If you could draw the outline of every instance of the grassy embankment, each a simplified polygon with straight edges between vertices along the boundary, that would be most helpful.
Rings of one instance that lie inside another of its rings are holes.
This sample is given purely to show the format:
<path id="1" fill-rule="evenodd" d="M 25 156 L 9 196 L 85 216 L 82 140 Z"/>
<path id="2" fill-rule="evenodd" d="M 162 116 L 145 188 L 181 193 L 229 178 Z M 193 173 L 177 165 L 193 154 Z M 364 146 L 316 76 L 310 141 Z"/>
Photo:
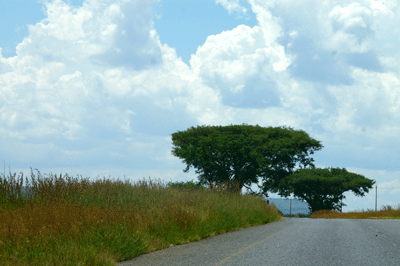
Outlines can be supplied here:
<path id="1" fill-rule="evenodd" d="M 314 212 L 311 214 L 302 214 L 282 215 L 285 217 L 311 218 L 327 218 L 350 219 L 400 219 L 400 203 L 397 209 L 393 208 L 389 205 L 382 207 L 380 211 L 376 211 L 369 209 L 366 211 L 363 210 L 355 212 L 347 212 L 341 213 L 337 211 L 331 210 L 322 210 Z"/>
<path id="2" fill-rule="evenodd" d="M 2 265 L 115 265 L 119 262 L 131 259 L 142 254 L 165 248 L 198 240 L 211 236 L 247 227 L 259 225 L 284 219 L 274 206 L 268 205 L 260 197 L 229 193 L 226 187 L 220 186 L 210 189 L 196 187 L 193 182 L 183 183 L 170 183 L 166 186 L 159 181 L 140 181 L 134 184 L 119 181 L 99 180 L 92 182 L 86 179 L 78 181 L 65 174 L 64 177 L 50 174 L 48 178 L 42 180 L 39 170 L 37 180 L 31 168 L 31 183 L 26 177 L 26 186 L 32 187 L 33 197 L 24 197 L 21 191 L 23 180 L 23 173 L 16 178 L 16 173 L 0 180 L 0 260 Z"/>
<path id="3" fill-rule="evenodd" d="M 400 219 L 400 204 L 396 210 L 389 205 L 383 207 L 380 211 L 376 211 L 368 209 L 366 211 L 362 210 L 357 212 L 347 212 L 341 213 L 336 211 L 328 210 L 323 210 L 312 213 L 308 218 L 327 218 L 350 219 Z"/>

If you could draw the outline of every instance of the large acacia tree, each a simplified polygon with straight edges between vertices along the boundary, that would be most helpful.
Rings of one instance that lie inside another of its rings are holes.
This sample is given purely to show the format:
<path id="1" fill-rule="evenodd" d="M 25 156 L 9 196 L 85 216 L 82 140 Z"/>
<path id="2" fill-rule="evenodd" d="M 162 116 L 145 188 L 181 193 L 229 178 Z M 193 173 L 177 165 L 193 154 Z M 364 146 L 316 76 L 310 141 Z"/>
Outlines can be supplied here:
<path id="1" fill-rule="evenodd" d="M 227 181 L 238 181 L 240 190 L 246 185 L 251 186 L 252 183 L 258 183 L 259 176 L 263 181 L 261 188 L 264 195 L 268 197 L 267 191 L 276 192 L 279 188 L 280 181 L 287 176 L 292 174 L 297 163 L 302 167 L 311 166 L 315 167 L 309 155 L 323 147 L 319 141 L 312 139 L 305 131 L 282 127 L 265 127 L 244 125 L 216 126 L 204 126 L 192 127 L 184 131 L 179 131 L 172 134 L 173 147 L 172 154 L 182 159 L 187 166 L 184 172 L 188 172 L 190 167 L 198 168 L 195 172 L 199 175 L 199 184 L 208 185 L 214 183 L 223 183 Z"/>
<path id="2" fill-rule="evenodd" d="M 348 172 L 345 168 L 326 168 L 322 169 L 318 168 L 309 168 L 307 169 L 298 169 L 296 172 L 282 180 L 280 185 L 282 193 L 282 196 L 288 196 L 290 192 L 296 197 L 303 201 L 305 200 L 309 205 L 310 212 L 314 212 L 318 210 L 326 209 L 330 210 L 333 209 L 340 210 L 342 206 L 347 206 L 342 201 L 344 192 L 351 190 L 358 196 L 364 196 L 364 193 L 369 191 L 376 182 L 358 174 Z"/>

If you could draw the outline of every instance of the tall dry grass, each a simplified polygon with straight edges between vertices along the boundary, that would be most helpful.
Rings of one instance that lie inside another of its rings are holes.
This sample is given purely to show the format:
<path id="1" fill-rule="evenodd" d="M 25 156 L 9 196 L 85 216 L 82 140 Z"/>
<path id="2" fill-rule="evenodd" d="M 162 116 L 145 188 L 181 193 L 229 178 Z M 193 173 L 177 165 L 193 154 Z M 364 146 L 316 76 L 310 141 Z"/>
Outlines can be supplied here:
<path id="1" fill-rule="evenodd" d="M 132 184 L 128 182 L 112 181 L 104 178 L 95 182 L 80 178 L 73 179 L 65 173 L 64 177 L 51 174 L 43 179 L 37 168 L 37 180 L 31 167 L 31 180 L 26 179 L 26 186 L 31 188 L 32 194 L 29 198 L 22 191 L 23 175 L 10 174 L 8 179 L 0 179 L 0 258 L 2 265 L 116 265 L 118 262 L 131 259 L 142 254 L 175 245 L 182 244 L 229 231 L 237 230 L 246 227 L 264 224 L 282 219 L 275 207 L 268 205 L 259 197 L 239 194 L 234 188 L 238 185 L 233 182 L 226 184 L 217 184 L 212 188 L 201 188 L 194 186 L 183 186 L 171 183 L 167 186 L 159 181 L 145 180 Z"/>

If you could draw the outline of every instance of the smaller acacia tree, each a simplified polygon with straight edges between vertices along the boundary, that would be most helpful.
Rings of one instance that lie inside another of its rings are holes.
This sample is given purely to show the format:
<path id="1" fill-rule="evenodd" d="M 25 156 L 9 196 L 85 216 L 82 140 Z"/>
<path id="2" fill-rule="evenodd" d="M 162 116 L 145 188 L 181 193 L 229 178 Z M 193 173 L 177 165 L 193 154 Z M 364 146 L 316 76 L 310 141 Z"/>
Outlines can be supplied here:
<path id="1" fill-rule="evenodd" d="M 283 191 L 282 196 L 288 196 L 291 192 L 296 197 L 303 201 L 305 200 L 309 205 L 310 212 L 326 209 L 329 210 L 333 209 L 340 210 L 341 207 L 347 205 L 339 202 L 339 201 L 344 198 L 343 193 L 350 190 L 353 191 L 356 196 L 364 196 L 364 193 L 369 191 L 375 183 L 375 181 L 358 174 L 348 172 L 345 168 L 339 169 L 341 168 L 304 168 L 299 169 L 289 176 L 282 180 L 280 184 L 281 191 Z"/>

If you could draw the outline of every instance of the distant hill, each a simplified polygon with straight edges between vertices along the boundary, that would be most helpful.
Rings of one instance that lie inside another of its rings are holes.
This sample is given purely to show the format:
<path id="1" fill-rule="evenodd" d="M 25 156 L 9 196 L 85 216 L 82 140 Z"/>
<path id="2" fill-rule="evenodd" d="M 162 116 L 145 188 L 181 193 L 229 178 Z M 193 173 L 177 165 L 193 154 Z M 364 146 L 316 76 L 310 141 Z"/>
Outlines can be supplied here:
<path id="1" fill-rule="evenodd" d="M 291 214 L 296 214 L 300 213 L 303 214 L 309 214 L 310 212 L 308 208 L 309 206 L 307 202 L 303 202 L 299 200 L 295 199 L 291 199 L 277 198 L 268 198 L 270 204 L 274 204 L 277 208 L 279 210 L 284 214 L 289 214 L 290 212 L 290 200 L 291 202 Z M 264 198 L 265 202 L 268 199 Z"/>

